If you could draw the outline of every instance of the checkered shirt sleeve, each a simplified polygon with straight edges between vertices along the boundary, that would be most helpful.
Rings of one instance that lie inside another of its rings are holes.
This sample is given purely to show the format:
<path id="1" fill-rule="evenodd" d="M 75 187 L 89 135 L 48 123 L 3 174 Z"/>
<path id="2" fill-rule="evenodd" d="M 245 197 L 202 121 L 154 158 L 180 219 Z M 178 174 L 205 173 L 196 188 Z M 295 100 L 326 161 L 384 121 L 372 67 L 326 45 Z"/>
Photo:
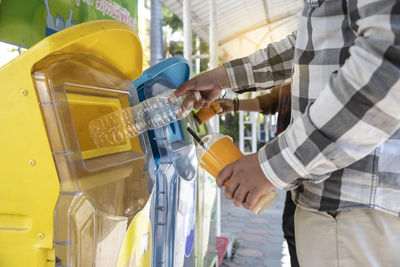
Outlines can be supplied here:
<path id="1" fill-rule="evenodd" d="M 248 91 L 273 88 L 282 84 L 291 77 L 294 49 L 295 49 L 296 33 L 293 33 L 284 39 L 275 43 L 269 44 L 266 49 L 259 50 L 249 56 L 231 61 L 224 64 L 225 68 L 227 71 L 231 86 L 234 91 L 238 93 L 242 93 Z"/>

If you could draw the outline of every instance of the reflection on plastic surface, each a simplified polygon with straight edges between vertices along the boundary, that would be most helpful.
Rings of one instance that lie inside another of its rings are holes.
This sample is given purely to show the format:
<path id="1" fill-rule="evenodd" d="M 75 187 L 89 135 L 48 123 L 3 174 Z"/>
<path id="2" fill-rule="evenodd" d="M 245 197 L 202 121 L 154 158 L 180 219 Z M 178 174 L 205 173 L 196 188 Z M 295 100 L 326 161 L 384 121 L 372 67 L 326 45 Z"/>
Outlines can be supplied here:
<path id="1" fill-rule="evenodd" d="M 189 257 L 192 252 L 194 241 L 195 219 L 195 208 L 196 186 L 196 180 L 189 181 L 181 180 L 180 183 L 179 194 L 179 198 L 176 216 L 175 249 L 175 262 L 176 266 L 183 266 L 185 257 Z"/>
<path id="2" fill-rule="evenodd" d="M 203 169 L 199 167 L 198 172 L 197 189 L 197 210 L 196 233 L 196 266 L 201 267 L 215 266 L 213 264 L 217 256 L 216 249 L 216 223 L 215 219 L 216 205 L 216 198 L 217 186 L 214 178 Z"/>
<path id="3" fill-rule="evenodd" d="M 142 211 L 138 213 L 132 221 L 125 235 L 120 252 L 118 258 L 117 267 L 143 267 L 151 265 L 152 241 L 151 226 L 150 217 L 150 201 Z"/>
<path id="4" fill-rule="evenodd" d="M 171 155 L 172 161 L 175 167 L 177 173 L 182 179 L 190 181 L 194 179 L 196 175 L 197 164 L 198 164 L 196 156 L 196 149 L 194 144 L 190 144 L 180 141 L 182 142 L 175 142 L 171 144 L 171 148 L 173 152 Z"/>
<path id="5" fill-rule="evenodd" d="M 120 245 L 126 230 L 128 219 L 127 217 L 121 217 L 111 216 L 99 211 L 97 211 L 84 194 L 79 194 L 74 200 L 71 206 L 71 210 L 69 215 L 72 226 L 71 228 L 70 239 L 75 241 L 74 252 L 76 259 L 77 266 L 89 266 L 93 265 L 98 266 L 110 266 L 116 263 L 116 255 L 118 255 Z"/>

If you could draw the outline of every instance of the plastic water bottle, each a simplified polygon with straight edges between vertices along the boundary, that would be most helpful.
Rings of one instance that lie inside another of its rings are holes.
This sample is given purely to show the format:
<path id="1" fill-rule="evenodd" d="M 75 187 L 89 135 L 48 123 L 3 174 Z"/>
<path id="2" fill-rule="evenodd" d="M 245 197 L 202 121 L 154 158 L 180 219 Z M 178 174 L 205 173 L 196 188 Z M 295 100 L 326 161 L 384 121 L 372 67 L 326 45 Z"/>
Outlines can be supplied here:
<path id="1" fill-rule="evenodd" d="M 193 103 L 199 100 L 201 96 L 199 92 L 190 92 L 182 96 L 176 96 L 174 93 L 175 90 L 169 90 L 164 93 L 146 100 L 132 107 L 125 108 L 105 115 L 89 122 L 89 129 L 93 140 L 97 147 L 102 147 L 121 144 L 145 131 L 156 129 L 176 121 L 184 118 L 189 115 L 193 107 Z"/>

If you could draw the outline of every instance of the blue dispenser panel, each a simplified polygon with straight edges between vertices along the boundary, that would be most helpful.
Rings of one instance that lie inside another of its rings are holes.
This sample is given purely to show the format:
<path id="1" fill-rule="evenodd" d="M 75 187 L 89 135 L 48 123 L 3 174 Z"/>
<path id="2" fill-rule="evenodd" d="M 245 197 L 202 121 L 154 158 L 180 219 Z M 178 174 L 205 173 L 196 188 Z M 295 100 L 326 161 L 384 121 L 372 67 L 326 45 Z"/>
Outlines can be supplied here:
<path id="1" fill-rule="evenodd" d="M 156 188 L 154 205 L 153 232 L 153 266 L 171 267 L 188 266 L 193 266 L 194 260 L 194 252 L 193 248 L 195 232 L 196 182 L 195 178 L 197 166 L 196 151 L 192 139 L 186 131 L 187 120 L 183 119 L 158 129 L 148 131 L 151 147 L 155 162 Z M 134 81 L 140 102 L 144 100 L 163 93 L 167 90 L 175 89 L 189 77 L 187 63 L 181 59 L 172 58 L 162 62 L 145 71 L 141 77 Z"/>

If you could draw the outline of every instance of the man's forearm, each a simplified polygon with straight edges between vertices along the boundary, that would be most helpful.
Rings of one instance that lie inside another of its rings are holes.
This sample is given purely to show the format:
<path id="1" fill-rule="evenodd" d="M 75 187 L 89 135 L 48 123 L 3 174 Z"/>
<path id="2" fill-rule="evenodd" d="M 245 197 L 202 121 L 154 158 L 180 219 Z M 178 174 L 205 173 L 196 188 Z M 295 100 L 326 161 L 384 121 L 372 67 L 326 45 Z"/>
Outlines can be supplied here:
<path id="1" fill-rule="evenodd" d="M 257 98 L 253 98 L 255 99 L 247 99 L 239 100 L 239 103 L 238 110 L 244 111 L 257 112 L 261 112 L 260 104 Z"/>

